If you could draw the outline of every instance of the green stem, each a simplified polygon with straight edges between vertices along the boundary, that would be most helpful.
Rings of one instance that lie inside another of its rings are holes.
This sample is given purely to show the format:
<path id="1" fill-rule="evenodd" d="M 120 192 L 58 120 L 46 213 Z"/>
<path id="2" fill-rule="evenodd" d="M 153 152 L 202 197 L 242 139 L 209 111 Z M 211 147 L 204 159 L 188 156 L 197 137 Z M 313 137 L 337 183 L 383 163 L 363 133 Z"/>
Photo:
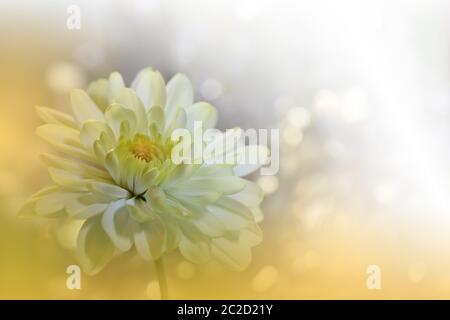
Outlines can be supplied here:
<path id="1" fill-rule="evenodd" d="M 168 291 L 167 280 L 164 266 L 163 257 L 161 257 L 155 261 L 155 265 L 157 273 L 157 275 L 159 283 L 161 299 L 163 300 L 167 300 L 168 298 Z"/>

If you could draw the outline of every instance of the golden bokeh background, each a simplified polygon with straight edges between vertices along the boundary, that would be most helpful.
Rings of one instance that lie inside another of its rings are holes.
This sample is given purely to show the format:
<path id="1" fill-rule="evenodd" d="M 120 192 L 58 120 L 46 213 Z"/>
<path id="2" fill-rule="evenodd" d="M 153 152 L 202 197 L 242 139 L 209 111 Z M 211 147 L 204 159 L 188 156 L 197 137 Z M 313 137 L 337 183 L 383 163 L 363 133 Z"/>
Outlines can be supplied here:
<path id="1" fill-rule="evenodd" d="M 2 1 L 0 10 L 0 298 L 77 299 L 158 299 L 158 287 L 153 266 L 132 255 L 123 256 L 94 278 L 83 274 L 81 291 L 66 289 L 66 266 L 77 263 L 72 254 L 63 248 L 46 220 L 28 220 L 17 217 L 16 213 L 26 198 L 50 181 L 38 155 L 48 147 L 33 134 L 40 122 L 34 111 L 35 104 L 69 111 L 67 92 L 74 87 L 86 87 L 88 82 L 118 70 L 129 83 L 139 69 L 149 66 L 159 69 L 167 79 L 177 72 L 185 72 L 193 81 L 198 99 L 211 101 L 219 110 L 219 127 L 280 128 L 280 171 L 277 176 L 253 177 L 267 193 L 264 203 L 263 243 L 254 249 L 252 263 L 243 273 L 232 272 L 214 263 L 198 266 L 185 261 L 175 252 L 166 258 L 171 298 L 343 299 L 450 298 L 450 3 L 444 0 L 344 1 L 291 1 L 285 0 L 195 1 L 27 1 Z M 375 264 L 381 268 L 381 290 L 369 290 L 366 285 L 367 267 Z M 69 5 L 80 6 L 81 29 L 69 30 L 66 26 Z"/>

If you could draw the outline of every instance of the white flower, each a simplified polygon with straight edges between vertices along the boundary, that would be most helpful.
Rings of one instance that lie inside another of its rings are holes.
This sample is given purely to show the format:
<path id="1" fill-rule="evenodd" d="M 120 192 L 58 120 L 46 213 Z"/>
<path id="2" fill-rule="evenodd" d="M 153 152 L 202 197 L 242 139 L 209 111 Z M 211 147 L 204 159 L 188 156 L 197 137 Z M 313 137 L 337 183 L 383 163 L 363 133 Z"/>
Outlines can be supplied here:
<path id="1" fill-rule="evenodd" d="M 259 206 L 264 194 L 256 184 L 237 176 L 239 172 L 246 173 L 245 167 L 211 164 L 174 164 L 171 160 L 171 151 L 174 143 L 169 137 L 176 128 L 192 129 L 194 121 L 202 121 L 205 128 L 214 127 L 217 120 L 217 110 L 206 102 L 193 103 L 193 90 L 191 82 L 182 74 L 175 75 L 166 86 L 163 78 L 159 72 L 149 68 L 141 71 L 134 80 L 130 89 L 126 87 L 120 73 L 112 73 L 108 79 L 101 79 L 92 83 L 86 92 L 78 89 L 73 90 L 70 95 L 73 112 L 73 116 L 45 107 L 37 107 L 38 114 L 47 123 L 37 128 L 37 134 L 50 145 L 56 153 L 42 155 L 54 184 L 34 194 L 22 209 L 23 214 L 83 223 L 77 238 L 77 254 L 85 270 L 91 274 L 98 273 L 114 256 L 134 249 L 146 260 L 156 260 L 167 252 L 178 248 L 185 258 L 195 263 L 204 263 L 213 257 L 237 269 L 243 269 L 249 264 L 251 257 L 251 247 L 258 244 L 262 237 L 258 223 L 262 217 Z"/>

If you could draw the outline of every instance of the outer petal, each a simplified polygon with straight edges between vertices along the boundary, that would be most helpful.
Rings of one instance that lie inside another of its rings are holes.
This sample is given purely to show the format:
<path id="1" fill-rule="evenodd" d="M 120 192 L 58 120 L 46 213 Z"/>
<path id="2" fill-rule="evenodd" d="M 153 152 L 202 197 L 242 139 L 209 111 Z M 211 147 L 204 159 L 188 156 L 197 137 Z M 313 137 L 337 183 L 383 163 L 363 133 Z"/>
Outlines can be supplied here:
<path id="1" fill-rule="evenodd" d="M 102 224 L 103 228 L 110 238 L 113 243 L 119 250 L 124 252 L 129 250 L 132 246 L 132 242 L 131 237 L 133 233 L 137 226 L 135 222 L 131 218 L 126 208 L 125 209 L 126 200 L 122 199 L 117 201 L 110 204 L 102 216 Z"/>
<path id="2" fill-rule="evenodd" d="M 207 206 L 209 212 L 219 219 L 226 226 L 228 230 L 239 230 L 248 226 L 254 223 L 254 218 L 252 212 L 248 208 L 237 201 L 227 197 L 223 197 L 211 205 Z"/>
<path id="3" fill-rule="evenodd" d="M 68 155 L 86 160 L 93 161 L 95 164 L 96 160 L 95 157 L 89 151 L 85 150 L 79 139 L 79 131 L 68 127 L 55 124 L 46 124 L 37 128 L 36 133 L 38 136 L 48 143 L 58 151 L 62 152 Z"/>
<path id="4" fill-rule="evenodd" d="M 51 216 L 55 216 L 55 214 L 59 215 L 60 211 L 65 213 L 65 205 L 72 196 L 73 195 L 61 192 L 57 192 L 50 194 L 37 198 L 36 199 L 35 206 L 34 208 L 37 215 L 47 217 Z"/>
<path id="5" fill-rule="evenodd" d="M 231 240 L 223 237 L 219 238 L 212 239 L 212 254 L 215 258 L 233 268 L 238 270 L 242 270 L 246 268 L 250 263 L 251 259 L 251 252 L 250 247 L 244 245 L 237 240 Z"/>
<path id="6" fill-rule="evenodd" d="M 70 94 L 70 97 L 73 111 L 76 119 L 79 125 L 83 123 L 88 120 L 96 120 L 103 121 L 104 119 L 103 114 L 94 102 L 85 91 L 78 89 L 73 89 Z"/>
<path id="7" fill-rule="evenodd" d="M 184 223 L 180 223 L 181 233 L 179 247 L 181 254 L 187 259 L 195 263 L 203 263 L 207 262 L 210 258 L 211 253 L 210 248 L 209 238 L 203 235 L 195 226 Z"/>
<path id="8" fill-rule="evenodd" d="M 39 117 L 44 121 L 48 123 L 61 125 L 76 129 L 77 125 L 73 117 L 69 115 L 53 109 L 47 107 L 41 106 L 36 106 L 36 110 Z"/>
<path id="9" fill-rule="evenodd" d="M 80 208 L 71 214 L 71 218 L 76 219 L 88 219 L 104 212 L 108 207 L 108 205 L 104 203 L 96 203 L 98 204 L 85 205 Z"/>
<path id="10" fill-rule="evenodd" d="M 155 215 L 152 219 L 146 222 L 140 224 L 140 229 L 134 233 L 134 240 L 135 246 L 139 254 L 146 260 L 156 260 L 163 254 L 166 247 L 166 238 L 167 236 L 165 224 L 163 222 L 159 217 Z"/>
<path id="11" fill-rule="evenodd" d="M 255 171 L 264 165 L 268 163 L 269 159 L 269 151 L 267 147 L 258 145 L 251 145 L 249 146 L 243 146 L 238 149 L 237 153 L 239 158 L 238 163 L 234 169 L 235 174 L 239 176 L 245 176 Z"/>
<path id="12" fill-rule="evenodd" d="M 96 167 L 87 163 L 68 158 L 53 154 L 44 153 L 41 156 L 42 161 L 49 167 L 60 169 L 67 171 L 77 172 L 81 173 L 85 177 L 94 179 L 107 180 L 111 180 L 111 178 L 107 171 L 101 168 Z"/>
<path id="13" fill-rule="evenodd" d="M 89 188 L 89 190 L 95 194 L 96 194 L 108 197 L 110 199 L 124 199 L 129 197 L 130 195 L 129 191 L 120 187 L 116 185 L 103 182 L 94 181 L 90 181 Z"/>
<path id="14" fill-rule="evenodd" d="M 204 234 L 210 237 L 217 237 L 222 236 L 228 231 L 222 221 L 215 216 L 206 211 L 207 210 L 198 212 L 200 213 L 199 217 L 192 219 L 192 223 Z"/>
<path id="15" fill-rule="evenodd" d="M 97 273 L 112 259 L 114 252 L 114 247 L 108 236 L 102 228 L 100 220 L 98 217 L 94 217 L 85 221 L 78 236 L 77 243 L 77 252 L 81 263 L 84 269 L 88 274 L 93 275 Z"/>
<path id="16" fill-rule="evenodd" d="M 215 134 L 212 138 L 207 144 L 204 150 L 204 159 L 205 163 L 210 164 L 224 164 L 230 159 L 232 160 L 234 165 L 237 160 L 236 150 L 244 145 L 242 137 L 243 132 L 241 128 L 233 128 L 231 129 L 227 129 L 224 133 Z"/>
<path id="17" fill-rule="evenodd" d="M 260 207 L 259 207 L 250 208 L 250 209 L 253 215 L 255 222 L 258 223 L 262 222 L 264 219 L 264 214 Z"/>
<path id="18" fill-rule="evenodd" d="M 87 190 L 87 185 L 90 180 L 85 178 L 78 172 L 74 172 L 68 171 L 61 169 L 50 167 L 48 169 L 50 176 L 55 183 L 63 187 L 73 190 L 83 191 Z"/>
<path id="19" fill-rule="evenodd" d="M 262 201 L 264 197 L 264 193 L 260 187 L 255 183 L 244 179 L 246 187 L 241 191 L 235 194 L 228 196 L 231 198 L 238 201 L 248 207 L 257 207 Z"/>
<path id="20" fill-rule="evenodd" d="M 219 177 L 211 176 L 206 178 L 198 179 L 192 179 L 178 184 L 173 187 L 172 188 L 181 192 L 184 190 L 196 191 L 201 192 L 217 192 L 225 195 L 232 194 L 239 192 L 244 189 L 246 185 L 245 180 L 235 176 L 229 176 Z"/>
<path id="21" fill-rule="evenodd" d="M 110 105 L 114 100 L 116 96 L 125 86 L 122 76 L 118 72 L 114 72 L 109 75 L 108 89 L 108 101 Z"/>
<path id="22" fill-rule="evenodd" d="M 246 228 L 241 230 L 239 236 L 239 242 L 251 246 L 255 246 L 259 244 L 262 240 L 263 236 L 262 235 L 262 231 L 258 225 L 257 224 L 253 224 Z"/>
<path id="23" fill-rule="evenodd" d="M 108 80 L 104 79 L 100 79 L 91 83 L 88 88 L 87 91 L 89 95 L 95 103 L 96 103 L 100 110 L 104 111 L 107 107 L 109 105 L 108 98 L 108 87 L 109 83 Z"/>
<path id="24" fill-rule="evenodd" d="M 186 128 L 191 131 L 193 130 L 195 121 L 202 121 L 202 126 L 203 130 L 215 127 L 216 123 L 217 123 L 218 115 L 217 111 L 215 107 L 205 102 L 198 102 L 185 108 L 187 117 Z"/>
<path id="25" fill-rule="evenodd" d="M 18 214 L 21 216 L 34 216 L 36 215 L 51 218 L 58 218 L 66 215 L 66 208 L 79 197 L 83 193 L 72 192 L 68 192 L 57 186 L 51 186 L 42 189 L 36 193 L 23 205 Z"/>
<path id="26" fill-rule="evenodd" d="M 62 219 L 56 223 L 56 228 L 55 232 L 56 238 L 59 244 L 64 248 L 73 251 L 75 251 L 77 247 L 77 239 L 82 226 L 85 222 L 84 220 Z"/>

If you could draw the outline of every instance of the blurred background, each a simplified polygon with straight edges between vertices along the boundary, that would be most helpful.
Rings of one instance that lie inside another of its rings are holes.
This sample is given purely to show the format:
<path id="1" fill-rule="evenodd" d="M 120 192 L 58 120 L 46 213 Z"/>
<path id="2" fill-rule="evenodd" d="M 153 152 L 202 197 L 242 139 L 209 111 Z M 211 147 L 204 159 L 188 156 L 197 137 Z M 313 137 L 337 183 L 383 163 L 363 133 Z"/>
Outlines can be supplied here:
<path id="1" fill-rule="evenodd" d="M 161 70 L 166 80 L 179 71 L 186 74 L 193 80 L 197 100 L 210 100 L 219 110 L 219 128 L 279 128 L 281 140 L 280 171 L 277 176 L 252 177 L 265 191 L 263 232 L 264 242 L 254 249 L 252 263 L 243 273 L 232 272 L 214 263 L 198 266 L 183 261 L 176 252 L 167 258 L 167 268 L 171 298 L 339 299 L 450 298 L 450 2 L 445 0 L 337 1 L 252 0 L 226 1 L 175 0 L 125 1 L 15 1 L 0 2 L 0 298 L 83 299 L 121 298 L 158 299 L 154 267 L 133 256 L 126 256 L 111 264 L 99 276 L 82 276 L 82 290 L 66 290 L 66 266 L 77 263 L 73 256 L 56 241 L 47 221 L 19 219 L 15 214 L 27 197 L 51 181 L 38 155 L 48 147 L 33 134 L 40 122 L 34 112 L 34 105 L 44 105 L 68 111 L 68 91 L 74 87 L 86 87 L 90 81 L 120 71 L 129 84 L 138 70 L 147 66 Z M 381 271 L 381 290 L 369 290 L 366 285 L 368 265 L 378 265 Z M 66 27 L 69 5 L 80 6 L 81 29 L 70 30 Z"/>

